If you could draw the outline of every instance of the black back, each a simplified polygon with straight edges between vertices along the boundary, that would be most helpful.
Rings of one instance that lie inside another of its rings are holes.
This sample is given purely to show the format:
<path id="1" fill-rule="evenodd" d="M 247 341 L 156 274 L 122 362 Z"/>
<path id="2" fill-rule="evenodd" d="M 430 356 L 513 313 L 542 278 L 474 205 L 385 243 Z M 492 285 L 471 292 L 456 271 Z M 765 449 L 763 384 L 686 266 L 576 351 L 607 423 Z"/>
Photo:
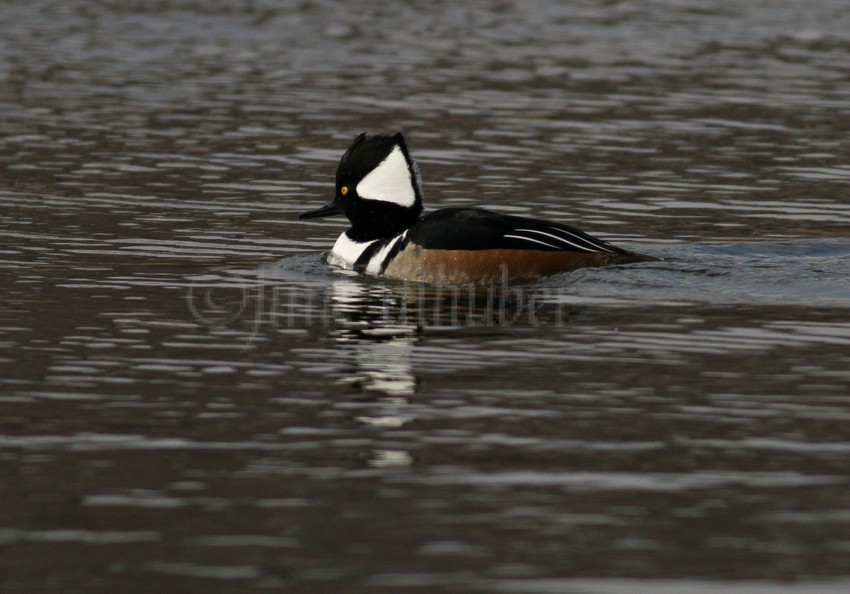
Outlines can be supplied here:
<path id="1" fill-rule="evenodd" d="M 426 214 L 408 233 L 408 239 L 425 249 L 469 250 L 508 249 L 550 251 L 599 252 L 623 255 L 630 253 L 567 225 L 535 219 L 510 215 L 504 215 L 477 208 L 446 208 Z"/>

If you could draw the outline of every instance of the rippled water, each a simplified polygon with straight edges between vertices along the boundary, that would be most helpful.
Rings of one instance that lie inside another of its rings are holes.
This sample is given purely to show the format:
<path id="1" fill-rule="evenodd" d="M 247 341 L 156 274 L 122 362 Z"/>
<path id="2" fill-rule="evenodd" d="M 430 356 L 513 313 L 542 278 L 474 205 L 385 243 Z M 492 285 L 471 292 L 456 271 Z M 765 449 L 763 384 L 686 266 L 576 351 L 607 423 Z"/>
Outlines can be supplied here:
<path id="1" fill-rule="evenodd" d="M 850 587 L 850 215 L 848 154 L 850 17 L 844 2 L 754 1 L 383 3 L 291 2 L 6 2 L 0 22 L 0 474 L 0 588 L 3 592 L 422 591 L 581 592 L 846 592 Z M 298 221 L 296 215 L 329 199 L 336 161 L 357 132 L 404 130 L 422 169 L 428 206 L 471 204 L 565 221 L 660 261 L 572 272 L 525 285 L 476 290 L 365 279 L 331 270 L 319 258 L 343 227 L 342 220 Z"/>

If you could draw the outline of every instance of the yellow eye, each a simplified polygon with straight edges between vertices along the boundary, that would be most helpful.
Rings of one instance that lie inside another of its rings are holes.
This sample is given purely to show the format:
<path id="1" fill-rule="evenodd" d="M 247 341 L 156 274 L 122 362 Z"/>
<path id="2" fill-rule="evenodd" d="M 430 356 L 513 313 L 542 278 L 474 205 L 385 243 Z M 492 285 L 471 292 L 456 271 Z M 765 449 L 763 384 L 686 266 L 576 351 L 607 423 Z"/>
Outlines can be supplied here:
<path id="1" fill-rule="evenodd" d="M 340 194 L 343 196 L 347 195 L 349 191 L 349 190 L 348 186 L 342 186 L 340 189 Z"/>

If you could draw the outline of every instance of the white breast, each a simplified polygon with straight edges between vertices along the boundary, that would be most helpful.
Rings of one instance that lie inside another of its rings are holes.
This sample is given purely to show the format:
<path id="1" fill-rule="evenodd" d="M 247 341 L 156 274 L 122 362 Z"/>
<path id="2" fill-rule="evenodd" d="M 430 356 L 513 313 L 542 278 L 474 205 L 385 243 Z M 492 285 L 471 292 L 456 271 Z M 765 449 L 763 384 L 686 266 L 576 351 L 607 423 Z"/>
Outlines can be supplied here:
<path id="1" fill-rule="evenodd" d="M 378 240 L 362 242 L 357 242 L 349 238 L 346 233 L 342 233 L 336 242 L 328 259 L 329 264 L 342 268 L 351 270 L 364 251 Z M 371 257 L 365 268 L 365 273 L 373 275 L 379 275 L 384 261 L 397 242 L 402 241 L 407 231 L 391 240 Z"/>
<path id="2" fill-rule="evenodd" d="M 353 269 L 355 263 L 361 254 L 375 241 L 357 242 L 349 238 L 344 231 L 335 242 L 328 260 L 329 264 L 345 269 Z"/>

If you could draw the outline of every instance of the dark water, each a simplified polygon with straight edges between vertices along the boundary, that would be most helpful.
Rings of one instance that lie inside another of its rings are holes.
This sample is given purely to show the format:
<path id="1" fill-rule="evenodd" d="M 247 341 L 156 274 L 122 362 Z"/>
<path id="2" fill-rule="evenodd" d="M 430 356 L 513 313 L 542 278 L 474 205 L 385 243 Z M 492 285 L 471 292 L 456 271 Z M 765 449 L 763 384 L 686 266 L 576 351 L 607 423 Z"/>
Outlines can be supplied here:
<path id="1" fill-rule="evenodd" d="M 850 590 L 850 76 L 850 15 L 844 1 L 449 2 L 103 2 L 4 2 L 0 29 L 0 591 L 7 592 L 417 591 L 842 593 Z M 363 279 L 328 269 L 319 258 L 343 227 L 341 221 L 300 222 L 295 215 L 329 199 L 336 160 L 357 132 L 404 130 L 422 169 L 430 207 L 475 204 L 567 222 L 663 261 L 559 275 L 530 285 L 470 291 Z"/>

